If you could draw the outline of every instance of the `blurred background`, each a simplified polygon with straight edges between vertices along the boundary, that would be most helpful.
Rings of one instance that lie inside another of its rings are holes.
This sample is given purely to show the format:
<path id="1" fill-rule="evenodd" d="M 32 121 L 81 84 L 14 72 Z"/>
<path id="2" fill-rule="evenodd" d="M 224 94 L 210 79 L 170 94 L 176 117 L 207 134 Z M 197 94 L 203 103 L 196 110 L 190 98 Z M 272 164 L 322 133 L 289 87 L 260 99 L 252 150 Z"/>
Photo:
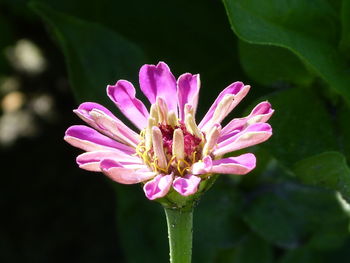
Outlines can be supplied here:
<path id="1" fill-rule="evenodd" d="M 120 186 L 101 175 L 80 170 L 75 163 L 75 156 L 81 152 L 63 141 L 64 132 L 70 125 L 83 123 L 71 112 L 83 101 L 96 101 L 106 106 L 122 119 L 121 115 L 107 98 L 104 88 L 120 79 L 127 79 L 138 85 L 138 71 L 141 65 L 166 61 L 176 77 L 185 72 L 200 73 L 202 86 L 197 121 L 202 117 L 220 91 L 232 82 L 239 80 L 252 86 L 251 92 L 230 116 L 234 118 L 248 114 L 257 102 L 268 99 L 276 111 L 270 122 L 275 132 L 270 141 L 248 150 L 257 154 L 258 167 L 246 176 L 221 176 L 211 190 L 205 194 L 195 211 L 193 262 L 275 263 L 350 262 L 349 214 L 350 188 L 350 62 L 350 0 L 269 0 L 135 1 L 131 2 L 104 0 L 95 1 L 41 0 L 0 0 L 0 157 L 2 167 L 0 189 L 1 214 L 0 241 L 0 262 L 168 262 L 168 248 L 165 217 L 159 204 L 146 200 L 140 186 Z"/>

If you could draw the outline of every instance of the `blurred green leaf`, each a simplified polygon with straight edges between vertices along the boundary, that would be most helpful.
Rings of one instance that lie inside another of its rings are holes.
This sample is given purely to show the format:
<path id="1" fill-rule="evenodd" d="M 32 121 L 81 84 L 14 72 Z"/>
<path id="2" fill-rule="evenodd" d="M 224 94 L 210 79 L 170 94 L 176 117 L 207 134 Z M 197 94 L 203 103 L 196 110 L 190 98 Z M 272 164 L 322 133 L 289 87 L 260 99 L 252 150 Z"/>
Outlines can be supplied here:
<path id="1" fill-rule="evenodd" d="M 324 252 L 332 251 L 336 251 L 343 246 L 345 240 L 349 239 L 348 222 L 348 218 L 339 217 L 339 220 L 332 223 L 332 227 L 326 224 L 321 225 L 314 233 L 306 245 L 309 248 L 315 251 Z M 326 217 L 330 217 L 329 215 Z"/>
<path id="2" fill-rule="evenodd" d="M 116 184 L 112 182 L 116 189 L 117 199 L 117 225 L 118 233 L 121 239 L 120 241 L 122 249 L 125 254 L 125 262 L 128 263 L 151 262 L 168 262 L 168 249 L 167 230 L 165 214 L 160 204 L 151 202 L 145 197 L 141 187 L 129 186 Z"/>
<path id="3" fill-rule="evenodd" d="M 193 248 L 193 262 L 197 262 L 210 263 L 215 261 L 219 251 L 233 246 L 233 244 L 241 242 L 249 232 L 249 230 L 242 221 L 240 217 L 243 201 L 235 183 L 227 177 L 223 176 L 219 176 L 214 186 L 207 192 L 203 195 L 202 199 L 194 211 Z"/>
<path id="4" fill-rule="evenodd" d="M 350 161 L 350 124 L 349 120 L 350 114 L 350 108 L 345 106 L 346 105 L 341 105 L 336 108 L 337 121 L 337 125 L 339 134 L 338 140 L 339 138 L 339 143 L 341 147 L 341 152 L 344 154 L 348 161 Z"/>
<path id="5" fill-rule="evenodd" d="M 1 31 L 0 46 L 1 52 L 3 52 L 3 50 L 2 49 L 8 45 L 12 44 L 14 41 L 14 32 L 13 25 L 5 17 L 1 16 L 0 15 L 0 33 Z M 1 15 L 1 12 L 0 14 Z"/>
<path id="6" fill-rule="evenodd" d="M 292 83 L 298 85 L 307 86 L 313 81 L 313 75 L 306 68 L 304 64 L 290 51 L 280 47 L 274 46 L 249 44 L 249 43 L 243 41 L 239 41 L 239 49 L 240 61 L 243 68 L 249 76 L 257 82 L 266 86 L 282 82 Z"/>
<path id="7" fill-rule="evenodd" d="M 294 250 L 288 252 L 283 256 L 279 262 L 280 263 L 321 263 L 325 262 L 322 257 L 319 253 L 315 253 L 311 250 L 307 248 L 303 248 Z"/>
<path id="8" fill-rule="evenodd" d="M 97 24 L 85 21 L 57 12 L 44 4 L 37 2 L 33 2 L 31 6 L 51 28 L 53 33 L 64 53 L 67 63 L 71 85 L 79 101 L 87 101 L 108 102 L 106 94 L 104 90 L 108 84 L 113 84 L 119 79 L 134 79 L 137 75 L 138 70 L 145 60 L 144 55 L 140 49 L 132 43 L 107 28 Z"/>
<path id="9" fill-rule="evenodd" d="M 282 47 L 291 51 L 307 64 L 333 88 L 338 93 L 342 95 L 350 103 L 350 91 L 349 87 L 350 79 L 349 68 L 346 68 L 344 58 L 337 52 L 339 28 L 338 14 L 326 0 L 305 1 L 303 0 L 290 1 L 284 0 L 271 0 L 267 1 L 249 0 L 224 0 L 224 2 L 231 25 L 235 33 L 243 40 L 253 44 L 272 45 Z"/>
<path id="10" fill-rule="evenodd" d="M 349 59 L 350 59 L 350 0 L 342 0 L 341 15 L 341 25 L 342 33 L 340 43 L 340 47 L 344 55 Z"/>
<path id="11" fill-rule="evenodd" d="M 345 157 L 341 154 L 337 152 L 326 152 L 308 158 L 298 162 L 295 164 L 294 169 L 296 175 L 303 183 L 311 185 L 324 187 L 332 190 L 339 191 L 346 200 L 350 203 L 350 170 L 347 165 Z"/>
<path id="12" fill-rule="evenodd" d="M 350 262 L 350 248 L 349 250 L 350 244 L 350 240 L 348 237 L 347 242 L 345 242 L 341 248 L 335 251 L 330 252 L 332 253 L 327 253 L 326 262 Z"/>
<path id="13" fill-rule="evenodd" d="M 247 208 L 244 215 L 244 219 L 251 228 L 262 237 L 275 245 L 286 248 L 296 248 L 299 244 L 299 236 L 303 234 L 303 232 L 300 228 L 298 222 L 290 216 L 294 212 L 288 210 L 292 208 L 288 204 L 287 198 L 278 196 L 279 193 L 269 192 L 262 195 L 250 205 Z"/>
<path id="14" fill-rule="evenodd" d="M 267 97 L 275 110 L 274 115 L 269 122 L 273 128 L 273 136 L 265 143 L 261 146 L 267 149 L 273 154 L 275 158 L 288 167 L 297 161 L 324 151 L 336 150 L 338 146 L 335 134 L 333 130 L 333 124 L 330 116 L 317 93 L 307 89 L 298 88 L 300 89 L 291 89 L 285 90 Z"/>
<path id="15" fill-rule="evenodd" d="M 27 0 L 24 1 L 33 2 L 42 3 L 49 6 L 54 10 L 60 13 L 64 13 L 64 14 L 84 20 L 94 22 L 100 23 L 102 19 L 103 21 L 104 16 L 112 14 L 116 9 L 111 8 L 114 1 L 109 0 L 89 1 L 82 1 L 76 0 L 78 1 L 62 0 L 35 0 L 33 1 Z M 15 0 L 18 1 L 22 1 L 24 0 Z M 104 24 L 108 27 L 110 26 Z M 108 11 L 108 13 L 105 12 Z"/>
<path id="16" fill-rule="evenodd" d="M 347 235 L 348 223 L 348 218 L 343 211 L 338 202 L 333 192 L 321 190 L 300 185 L 290 182 L 285 182 L 280 184 L 268 185 L 264 185 L 252 192 L 248 196 L 250 200 L 244 213 L 244 218 L 251 229 L 265 239 L 277 246 L 289 249 L 293 249 L 308 243 L 313 244 L 315 234 L 318 239 L 324 238 L 329 241 L 328 236 L 321 233 L 334 231 L 334 241 L 341 245 Z M 323 244 L 323 249 L 330 247 L 333 248 L 335 244 L 328 244 L 322 240 L 317 240 Z M 337 229 L 333 228 L 337 224 Z"/>
<path id="17" fill-rule="evenodd" d="M 0 41 L 0 76 L 7 74 L 10 72 L 10 67 L 9 62 L 5 55 L 6 49 L 9 45 L 14 43 L 14 29 L 12 24 L 2 15 L 0 10 L 0 30 L 1 34 Z"/>
<path id="18" fill-rule="evenodd" d="M 134 1 L 122 1 L 102 0 L 98 2 L 90 1 L 85 1 L 82 8 L 80 1 L 60 0 L 39 0 L 48 4 L 55 10 L 88 21 L 94 21 L 135 43 L 147 54 L 147 63 L 153 64 L 164 60 L 170 67 L 176 77 L 185 72 L 200 73 L 202 85 L 198 112 L 201 116 L 209 107 L 219 92 L 229 84 L 242 78 L 242 71 L 238 62 L 238 55 L 236 51 L 237 41 L 231 30 L 220 1 L 206 1 L 196 0 L 192 1 L 180 0 L 175 2 L 159 0 L 132 2 Z M 133 79 L 136 87 L 139 66 L 136 66 Z M 260 96 L 256 88 L 256 92 L 251 94 L 249 98 Z M 96 43 L 95 49 L 99 50 L 100 45 Z M 105 37 L 103 41 L 110 41 Z"/>
<path id="19" fill-rule="evenodd" d="M 238 243 L 232 248 L 221 251 L 218 257 L 214 262 L 219 263 L 228 263 L 226 262 L 235 263 L 257 263 L 255 262 L 264 263 L 273 263 L 273 248 L 267 242 L 260 238 L 252 234 L 251 235 L 246 236 L 242 241 Z"/>

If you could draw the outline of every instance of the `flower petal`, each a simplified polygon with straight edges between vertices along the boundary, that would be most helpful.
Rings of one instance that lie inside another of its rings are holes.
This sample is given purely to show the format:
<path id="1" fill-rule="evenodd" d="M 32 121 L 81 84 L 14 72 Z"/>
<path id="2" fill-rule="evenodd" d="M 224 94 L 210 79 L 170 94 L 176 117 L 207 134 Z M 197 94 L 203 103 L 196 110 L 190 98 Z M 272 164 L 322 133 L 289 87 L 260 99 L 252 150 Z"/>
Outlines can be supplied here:
<path id="1" fill-rule="evenodd" d="M 176 80 L 169 68 L 168 65 L 163 62 L 160 62 L 156 65 L 149 65 L 147 64 L 141 67 L 139 74 L 140 87 L 142 91 L 149 100 L 151 104 L 155 103 L 157 97 L 162 97 L 165 101 L 167 103 L 168 109 L 174 111 L 177 115 L 177 109 L 176 90 Z"/>
<path id="2" fill-rule="evenodd" d="M 89 152 L 91 151 L 104 150 L 113 150 L 117 149 L 129 154 L 135 153 L 135 150 L 131 147 L 127 146 L 101 134 L 95 130 L 89 127 L 82 125 L 75 125 L 68 128 L 65 134 L 64 140 L 65 140 L 73 146 Z"/>
<path id="3" fill-rule="evenodd" d="M 157 173 L 150 171 L 148 167 L 144 165 L 139 165 L 137 170 L 135 166 L 132 168 L 110 159 L 104 159 L 100 164 L 100 168 L 104 174 L 113 180 L 119 183 L 124 184 L 134 184 L 142 182 L 150 179 L 154 177 Z"/>
<path id="4" fill-rule="evenodd" d="M 221 156 L 224 154 L 241 149 L 261 143 L 267 140 L 272 134 L 272 129 L 270 125 L 266 123 L 256 123 L 247 127 L 247 128 L 228 139 L 219 143 L 213 153 L 216 156 Z"/>
<path id="5" fill-rule="evenodd" d="M 213 121 L 216 123 L 220 123 L 220 122 L 226 115 L 230 113 L 233 109 L 246 95 L 249 92 L 250 86 L 246 85 L 246 86 L 241 82 L 234 82 L 222 91 L 217 98 L 210 108 L 209 110 L 202 120 L 198 126 L 201 130 L 205 130 L 209 127 L 210 127 L 214 113 L 220 102 L 227 96 L 224 95 L 234 95 L 234 99 L 233 100 L 225 111 L 225 112 L 226 113 L 219 117 L 222 119 L 218 121 Z"/>
<path id="6" fill-rule="evenodd" d="M 134 147 L 139 143 L 140 139 L 139 135 L 132 130 L 121 121 L 112 114 L 109 110 L 105 108 L 101 105 L 94 103 L 86 102 L 88 103 L 82 103 L 77 109 L 73 111 L 75 113 L 83 120 L 91 126 L 102 133 L 121 142 L 125 143 Z"/>
<path id="7" fill-rule="evenodd" d="M 192 108 L 195 115 L 195 113 L 197 108 L 200 86 L 200 81 L 199 74 L 193 75 L 189 73 L 185 73 L 178 78 L 177 85 L 178 86 L 177 93 L 178 98 L 179 112 L 180 120 L 183 121 L 185 120 L 185 110 L 184 108 L 186 104 L 190 104 Z"/>
<path id="8" fill-rule="evenodd" d="M 84 117 L 89 118 L 89 117 L 88 113 L 93 110 L 96 109 L 102 111 L 107 115 L 113 118 L 115 118 L 114 114 L 106 108 L 103 106 L 97 103 L 91 102 L 85 102 L 81 104 L 80 104 L 78 108 L 79 109 L 74 110 L 75 113 L 80 114 Z M 80 118 L 80 115 L 79 116 Z"/>
<path id="9" fill-rule="evenodd" d="M 118 150 L 116 150 L 110 151 L 103 150 L 99 151 L 87 152 L 80 155 L 76 158 L 76 161 L 80 168 L 90 171 L 92 171 L 101 172 L 100 165 L 101 161 L 105 159 L 111 159 L 116 161 L 122 164 L 135 164 L 139 165 L 143 164 L 141 159 L 137 157 L 123 152 Z"/>
<path id="10" fill-rule="evenodd" d="M 217 160 L 212 160 L 211 156 L 207 156 L 203 158 L 203 162 L 199 162 L 195 163 L 192 167 L 192 173 L 196 175 L 213 173 L 218 174 L 235 174 L 240 175 L 245 174 L 249 172 L 255 168 L 256 163 L 256 159 L 254 154 L 248 153 L 235 157 L 230 157 Z"/>
<path id="11" fill-rule="evenodd" d="M 146 196 L 149 200 L 152 200 L 163 197 L 167 194 L 172 184 L 173 179 L 173 175 L 171 174 L 166 175 L 160 174 L 154 178 L 150 181 L 145 184 L 143 188 Z"/>
<path id="12" fill-rule="evenodd" d="M 236 130 L 241 130 L 247 126 L 256 123 L 260 122 L 260 123 L 268 121 L 269 119 L 272 115 L 274 111 L 271 107 L 270 103 L 266 101 L 260 103 L 253 109 L 249 115 L 243 118 L 238 118 L 234 119 L 230 122 L 222 129 L 219 140 L 218 141 L 220 142 L 227 139 L 227 138 L 231 137 L 237 133 Z"/>
<path id="13" fill-rule="evenodd" d="M 144 104 L 134 96 L 136 95 L 135 89 L 131 83 L 125 80 L 120 80 L 114 85 L 107 85 L 107 93 L 110 98 L 116 105 L 125 116 L 137 127 L 141 130 L 146 127 L 149 114 Z"/>
<path id="14" fill-rule="evenodd" d="M 233 174 L 242 175 L 247 173 L 254 169 L 256 165 L 256 159 L 254 154 L 248 153 L 236 157 L 222 158 L 224 159 L 215 160 L 213 161 L 211 171 L 212 173 L 223 174 Z"/>
<path id="15" fill-rule="evenodd" d="M 208 131 L 206 135 L 205 136 L 206 141 L 203 148 L 202 154 L 205 156 L 211 153 L 214 148 L 216 148 L 217 142 L 220 135 L 221 130 L 221 126 L 218 124 L 214 124 Z"/>
<path id="16" fill-rule="evenodd" d="M 201 160 L 197 162 L 192 165 L 191 172 L 196 175 L 201 174 L 211 173 L 210 172 L 210 171 L 212 167 L 212 158 L 208 155 Z"/>
<path id="17" fill-rule="evenodd" d="M 176 178 L 173 183 L 173 188 L 180 194 L 184 196 L 188 196 L 193 194 L 197 192 L 199 184 L 201 180 L 201 178 L 194 175 L 189 174 L 183 177 L 176 177 Z"/>
<path id="18" fill-rule="evenodd" d="M 254 123 L 261 122 L 267 122 L 270 118 L 274 112 L 275 111 L 271 108 L 271 104 L 267 101 L 263 101 L 254 107 L 254 108 L 249 116 L 251 117 L 249 121 L 253 121 L 252 118 L 254 118 L 254 122 Z M 249 124 L 253 124 L 250 122 L 249 122 Z"/>

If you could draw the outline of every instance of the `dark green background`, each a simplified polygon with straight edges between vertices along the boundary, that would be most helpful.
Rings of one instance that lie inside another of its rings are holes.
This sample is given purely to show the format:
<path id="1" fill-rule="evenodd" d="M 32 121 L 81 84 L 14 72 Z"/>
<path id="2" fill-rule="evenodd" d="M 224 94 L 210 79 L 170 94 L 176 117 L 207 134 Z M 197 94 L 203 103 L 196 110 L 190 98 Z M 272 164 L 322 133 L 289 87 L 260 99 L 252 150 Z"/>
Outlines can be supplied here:
<path id="1" fill-rule="evenodd" d="M 66 144 L 62 139 L 65 130 L 69 125 L 81 123 L 71 112 L 82 101 L 96 101 L 108 106 L 119 118 L 123 118 L 107 98 L 104 88 L 120 79 L 128 79 L 137 85 L 138 70 L 142 64 L 165 61 L 177 77 L 184 72 L 200 73 L 202 85 L 197 120 L 202 116 L 220 91 L 232 82 L 240 80 L 252 86 L 251 92 L 232 114 L 231 118 L 247 114 L 257 102 L 268 99 L 276 112 L 270 121 L 275 133 L 267 143 L 248 149 L 257 154 L 258 166 L 253 172 L 245 176 L 221 176 L 213 188 L 205 194 L 195 211 L 193 262 L 273 263 L 350 262 L 349 214 L 350 190 L 350 106 L 350 0 L 256 0 L 136 1 L 0 0 L 0 77 L 14 76 L 20 80 L 20 89 L 28 98 L 41 94 L 49 94 L 55 101 L 55 118 L 47 119 L 36 116 L 35 121 L 39 127 L 39 134 L 30 138 L 20 138 L 10 147 L 1 147 L 1 195 L 0 262 L 167 262 L 168 250 L 165 217 L 160 206 L 147 200 L 139 186 L 127 186 L 114 184 L 101 175 L 78 170 L 73 159 L 80 152 Z M 31 40 L 41 49 L 48 63 L 47 69 L 40 75 L 32 76 L 12 68 L 5 54 L 7 48 L 23 38 Z"/>

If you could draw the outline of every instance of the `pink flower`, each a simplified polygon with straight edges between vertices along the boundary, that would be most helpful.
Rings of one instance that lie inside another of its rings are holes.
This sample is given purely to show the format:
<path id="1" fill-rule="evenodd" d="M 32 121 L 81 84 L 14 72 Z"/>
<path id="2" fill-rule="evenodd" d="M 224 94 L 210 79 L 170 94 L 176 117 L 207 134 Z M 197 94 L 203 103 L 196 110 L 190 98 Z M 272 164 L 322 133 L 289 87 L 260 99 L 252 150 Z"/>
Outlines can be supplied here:
<path id="1" fill-rule="evenodd" d="M 250 86 L 237 82 L 233 83 L 221 92 L 200 123 L 196 124 L 195 117 L 198 101 L 200 82 L 199 76 L 186 73 L 180 76 L 177 81 L 164 61 L 156 65 L 145 65 L 140 69 L 139 80 L 141 89 L 151 104 L 149 111 L 142 102 L 136 98 L 134 85 L 125 80 L 120 80 L 114 85 L 108 85 L 107 92 L 109 97 L 126 117 L 137 127 L 140 132 L 135 132 L 118 119 L 107 109 L 99 104 L 90 102 L 82 103 L 74 112 L 91 127 L 80 125 L 70 127 L 66 132 L 64 139 L 72 145 L 86 151 L 77 157 L 79 167 L 86 170 L 102 172 L 113 180 L 123 184 L 131 184 L 142 183 L 144 191 L 148 199 L 152 200 L 166 196 L 173 189 L 183 196 L 188 196 L 197 192 L 200 183 L 216 173 L 221 174 L 246 174 L 255 168 L 256 160 L 252 153 L 248 153 L 235 157 L 222 158 L 225 154 L 266 141 L 272 134 L 272 127 L 265 122 L 270 118 L 274 111 L 267 101 L 259 103 L 247 117 L 234 119 L 222 128 L 222 121 L 248 93 Z"/>

